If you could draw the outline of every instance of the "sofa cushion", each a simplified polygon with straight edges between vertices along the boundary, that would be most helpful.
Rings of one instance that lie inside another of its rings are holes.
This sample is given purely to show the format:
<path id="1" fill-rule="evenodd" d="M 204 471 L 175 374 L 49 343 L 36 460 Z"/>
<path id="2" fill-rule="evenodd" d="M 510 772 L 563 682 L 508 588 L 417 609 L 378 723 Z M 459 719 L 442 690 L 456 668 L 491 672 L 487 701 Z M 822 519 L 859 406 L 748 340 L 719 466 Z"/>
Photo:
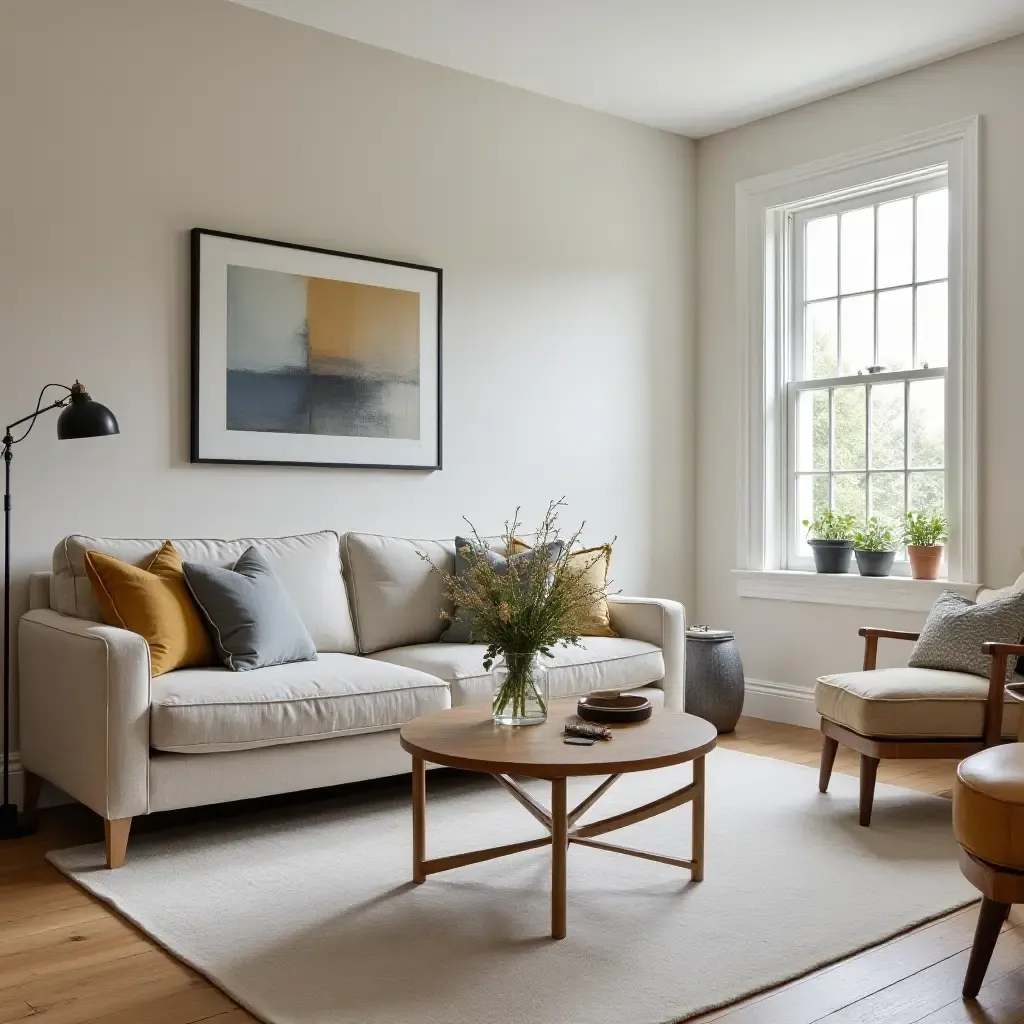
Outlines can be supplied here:
<path id="1" fill-rule="evenodd" d="M 349 533 L 344 536 L 343 546 L 347 575 L 355 616 L 359 649 L 364 654 L 389 648 L 437 641 L 447 624 L 441 616 L 442 610 L 452 613 L 454 605 L 445 599 L 441 578 L 421 556 L 425 555 L 439 566 L 453 573 L 455 562 L 455 541 L 416 540 L 368 534 Z"/>
<path id="2" fill-rule="evenodd" d="M 174 539 L 173 544 L 183 560 L 229 567 L 252 545 L 266 560 L 294 601 L 319 652 L 355 653 L 357 649 L 354 629 L 341 567 L 339 535 L 332 530 L 317 533 L 277 538 L 222 540 L 198 539 Z M 146 566 L 165 540 L 99 538 L 72 534 L 60 542 L 54 550 L 51 606 L 55 612 L 101 622 L 101 614 L 85 570 L 84 557 L 87 550 L 94 549 L 140 567 Z"/>
<path id="3" fill-rule="evenodd" d="M 169 673 L 153 680 L 150 725 L 151 746 L 161 751 L 196 753 L 234 750 L 396 729 L 413 717 L 450 707 L 449 687 L 444 682 L 415 670 L 344 654 L 322 653 L 317 661 L 293 663 L 237 673 L 220 668 L 190 669 Z"/>
<path id="4" fill-rule="evenodd" d="M 203 563 L 184 562 L 183 569 L 188 587 L 209 625 L 213 641 L 221 662 L 233 671 L 251 671 L 259 668 L 317 659 L 317 652 L 293 601 L 265 560 L 254 547 L 250 547 L 230 569 Z"/>
<path id="5" fill-rule="evenodd" d="M 218 662 L 207 628 L 186 583 L 181 558 L 168 540 L 144 569 L 96 551 L 86 552 L 84 563 L 105 623 L 142 635 L 147 642 L 150 654 L 150 672 L 153 677 L 183 667 L 214 665 Z"/>
<path id="6" fill-rule="evenodd" d="M 661 680 L 664 675 L 664 662 L 661 649 L 649 643 L 623 638 L 588 637 L 577 647 L 555 647 L 553 659 L 544 661 L 549 671 L 549 690 L 552 698 L 580 695 L 599 689 L 626 689 L 639 687 Z M 371 655 L 371 660 L 403 666 L 431 674 L 450 683 L 452 706 L 489 702 L 492 694 L 491 674 L 482 667 L 485 645 L 432 643 L 381 651 Z"/>
<path id="7" fill-rule="evenodd" d="M 988 689 L 987 681 L 973 674 L 918 668 L 891 668 L 870 671 L 842 673 L 818 678 L 815 690 L 815 708 L 822 717 L 864 736 L 895 738 L 979 738 L 983 735 L 985 706 Z M 1004 703 L 1002 735 L 1007 738 L 1017 736 L 1020 704 L 1008 697 Z"/>

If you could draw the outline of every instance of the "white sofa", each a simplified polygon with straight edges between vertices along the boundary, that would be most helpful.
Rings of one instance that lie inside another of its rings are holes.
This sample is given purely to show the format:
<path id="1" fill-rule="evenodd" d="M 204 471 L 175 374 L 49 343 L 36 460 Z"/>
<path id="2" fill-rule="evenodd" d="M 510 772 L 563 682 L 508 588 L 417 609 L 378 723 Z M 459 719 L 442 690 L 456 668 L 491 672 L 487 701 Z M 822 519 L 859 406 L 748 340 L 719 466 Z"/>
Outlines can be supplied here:
<path id="1" fill-rule="evenodd" d="M 27 774 L 26 792 L 38 792 L 38 779 L 46 779 L 106 818 L 108 865 L 122 864 L 131 818 L 152 812 L 314 788 L 408 772 L 411 763 L 397 741 L 399 727 L 417 715 L 490 699 L 490 676 L 482 667 L 482 646 L 439 643 L 445 602 L 439 579 L 420 555 L 452 568 L 455 543 L 326 531 L 296 537 L 232 540 L 173 540 L 183 559 L 231 565 L 251 543 L 262 552 L 292 596 L 318 649 L 318 660 L 236 673 L 220 668 L 183 669 L 151 678 L 148 645 L 139 635 L 103 624 L 82 560 L 86 549 L 99 550 L 144 566 L 164 540 L 132 540 L 69 536 L 55 547 L 52 573 L 35 573 L 30 580 L 30 608 L 19 623 L 21 761 Z M 571 696 L 602 687 L 649 688 L 670 710 L 684 708 L 684 608 L 674 601 L 612 596 L 611 619 L 619 638 L 588 638 L 582 648 L 559 649 L 549 671 L 552 697 Z"/>

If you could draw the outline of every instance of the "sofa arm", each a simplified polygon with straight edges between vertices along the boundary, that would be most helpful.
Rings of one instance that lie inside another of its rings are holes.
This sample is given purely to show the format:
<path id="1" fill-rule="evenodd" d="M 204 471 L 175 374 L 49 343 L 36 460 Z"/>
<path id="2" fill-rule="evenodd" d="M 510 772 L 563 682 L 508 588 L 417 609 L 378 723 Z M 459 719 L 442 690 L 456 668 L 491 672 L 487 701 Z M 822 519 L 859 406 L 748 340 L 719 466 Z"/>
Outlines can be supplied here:
<path id="1" fill-rule="evenodd" d="M 609 606 L 612 629 L 622 637 L 640 640 L 654 644 L 662 649 L 665 666 L 665 674 L 661 684 L 665 694 L 664 705 L 668 710 L 683 711 L 685 703 L 685 610 L 681 603 L 670 600 L 609 595 Z"/>
<path id="2" fill-rule="evenodd" d="M 27 612 L 19 622 L 19 678 L 21 759 L 25 768 L 51 782 L 107 819 L 129 817 L 148 812 L 149 730 L 151 691 L 149 647 L 143 638 L 135 633 L 46 610 Z"/>

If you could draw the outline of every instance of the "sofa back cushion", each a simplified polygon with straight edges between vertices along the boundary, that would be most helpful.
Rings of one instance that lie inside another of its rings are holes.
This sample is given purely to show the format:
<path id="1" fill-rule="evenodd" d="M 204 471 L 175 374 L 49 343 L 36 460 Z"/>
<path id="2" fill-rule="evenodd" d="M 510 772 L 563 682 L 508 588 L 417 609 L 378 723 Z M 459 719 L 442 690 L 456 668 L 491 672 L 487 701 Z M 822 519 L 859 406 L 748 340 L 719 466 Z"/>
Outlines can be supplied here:
<path id="1" fill-rule="evenodd" d="M 441 616 L 442 610 L 453 613 L 453 604 L 445 599 L 441 579 L 421 555 L 427 555 L 434 563 L 454 573 L 455 557 L 454 537 L 451 541 L 419 540 L 349 532 L 343 538 L 343 556 L 355 617 L 360 653 L 370 653 L 396 647 L 437 641 L 448 624 Z"/>
<path id="2" fill-rule="evenodd" d="M 193 539 L 172 539 L 183 560 L 231 567 L 251 545 L 263 556 L 292 599 L 318 651 L 338 653 L 355 653 L 357 649 L 355 633 L 342 571 L 339 535 L 333 531 L 277 538 L 250 538 L 234 540 Z M 118 539 L 71 535 L 56 545 L 53 558 L 53 575 L 50 596 L 51 608 L 63 614 L 102 622 L 102 616 L 85 569 L 84 557 L 87 550 L 97 550 L 138 566 L 144 566 L 150 561 L 166 539 Z"/>

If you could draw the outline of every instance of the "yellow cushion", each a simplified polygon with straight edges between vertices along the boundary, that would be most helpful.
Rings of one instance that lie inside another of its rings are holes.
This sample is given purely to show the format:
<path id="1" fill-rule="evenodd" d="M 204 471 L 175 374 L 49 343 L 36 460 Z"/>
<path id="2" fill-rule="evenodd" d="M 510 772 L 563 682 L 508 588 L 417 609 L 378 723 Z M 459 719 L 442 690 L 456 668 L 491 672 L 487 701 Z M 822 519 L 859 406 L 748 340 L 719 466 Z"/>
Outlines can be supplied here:
<path id="1" fill-rule="evenodd" d="M 609 607 L 605 589 L 608 579 L 612 549 L 610 545 L 601 546 L 582 550 L 571 555 L 569 561 L 574 569 L 586 569 L 586 580 L 592 587 L 601 589 L 601 596 L 595 599 L 590 614 L 580 635 L 585 636 L 616 637 L 618 635 L 611 629 Z M 532 548 L 519 538 L 514 538 L 511 554 L 515 555 Z"/>
<path id="2" fill-rule="evenodd" d="M 184 578 L 181 558 L 171 542 L 167 540 L 144 569 L 98 551 L 90 550 L 85 553 L 84 563 L 105 622 L 142 635 L 150 647 L 151 673 L 154 677 L 181 667 L 217 664 L 212 643 Z"/>

